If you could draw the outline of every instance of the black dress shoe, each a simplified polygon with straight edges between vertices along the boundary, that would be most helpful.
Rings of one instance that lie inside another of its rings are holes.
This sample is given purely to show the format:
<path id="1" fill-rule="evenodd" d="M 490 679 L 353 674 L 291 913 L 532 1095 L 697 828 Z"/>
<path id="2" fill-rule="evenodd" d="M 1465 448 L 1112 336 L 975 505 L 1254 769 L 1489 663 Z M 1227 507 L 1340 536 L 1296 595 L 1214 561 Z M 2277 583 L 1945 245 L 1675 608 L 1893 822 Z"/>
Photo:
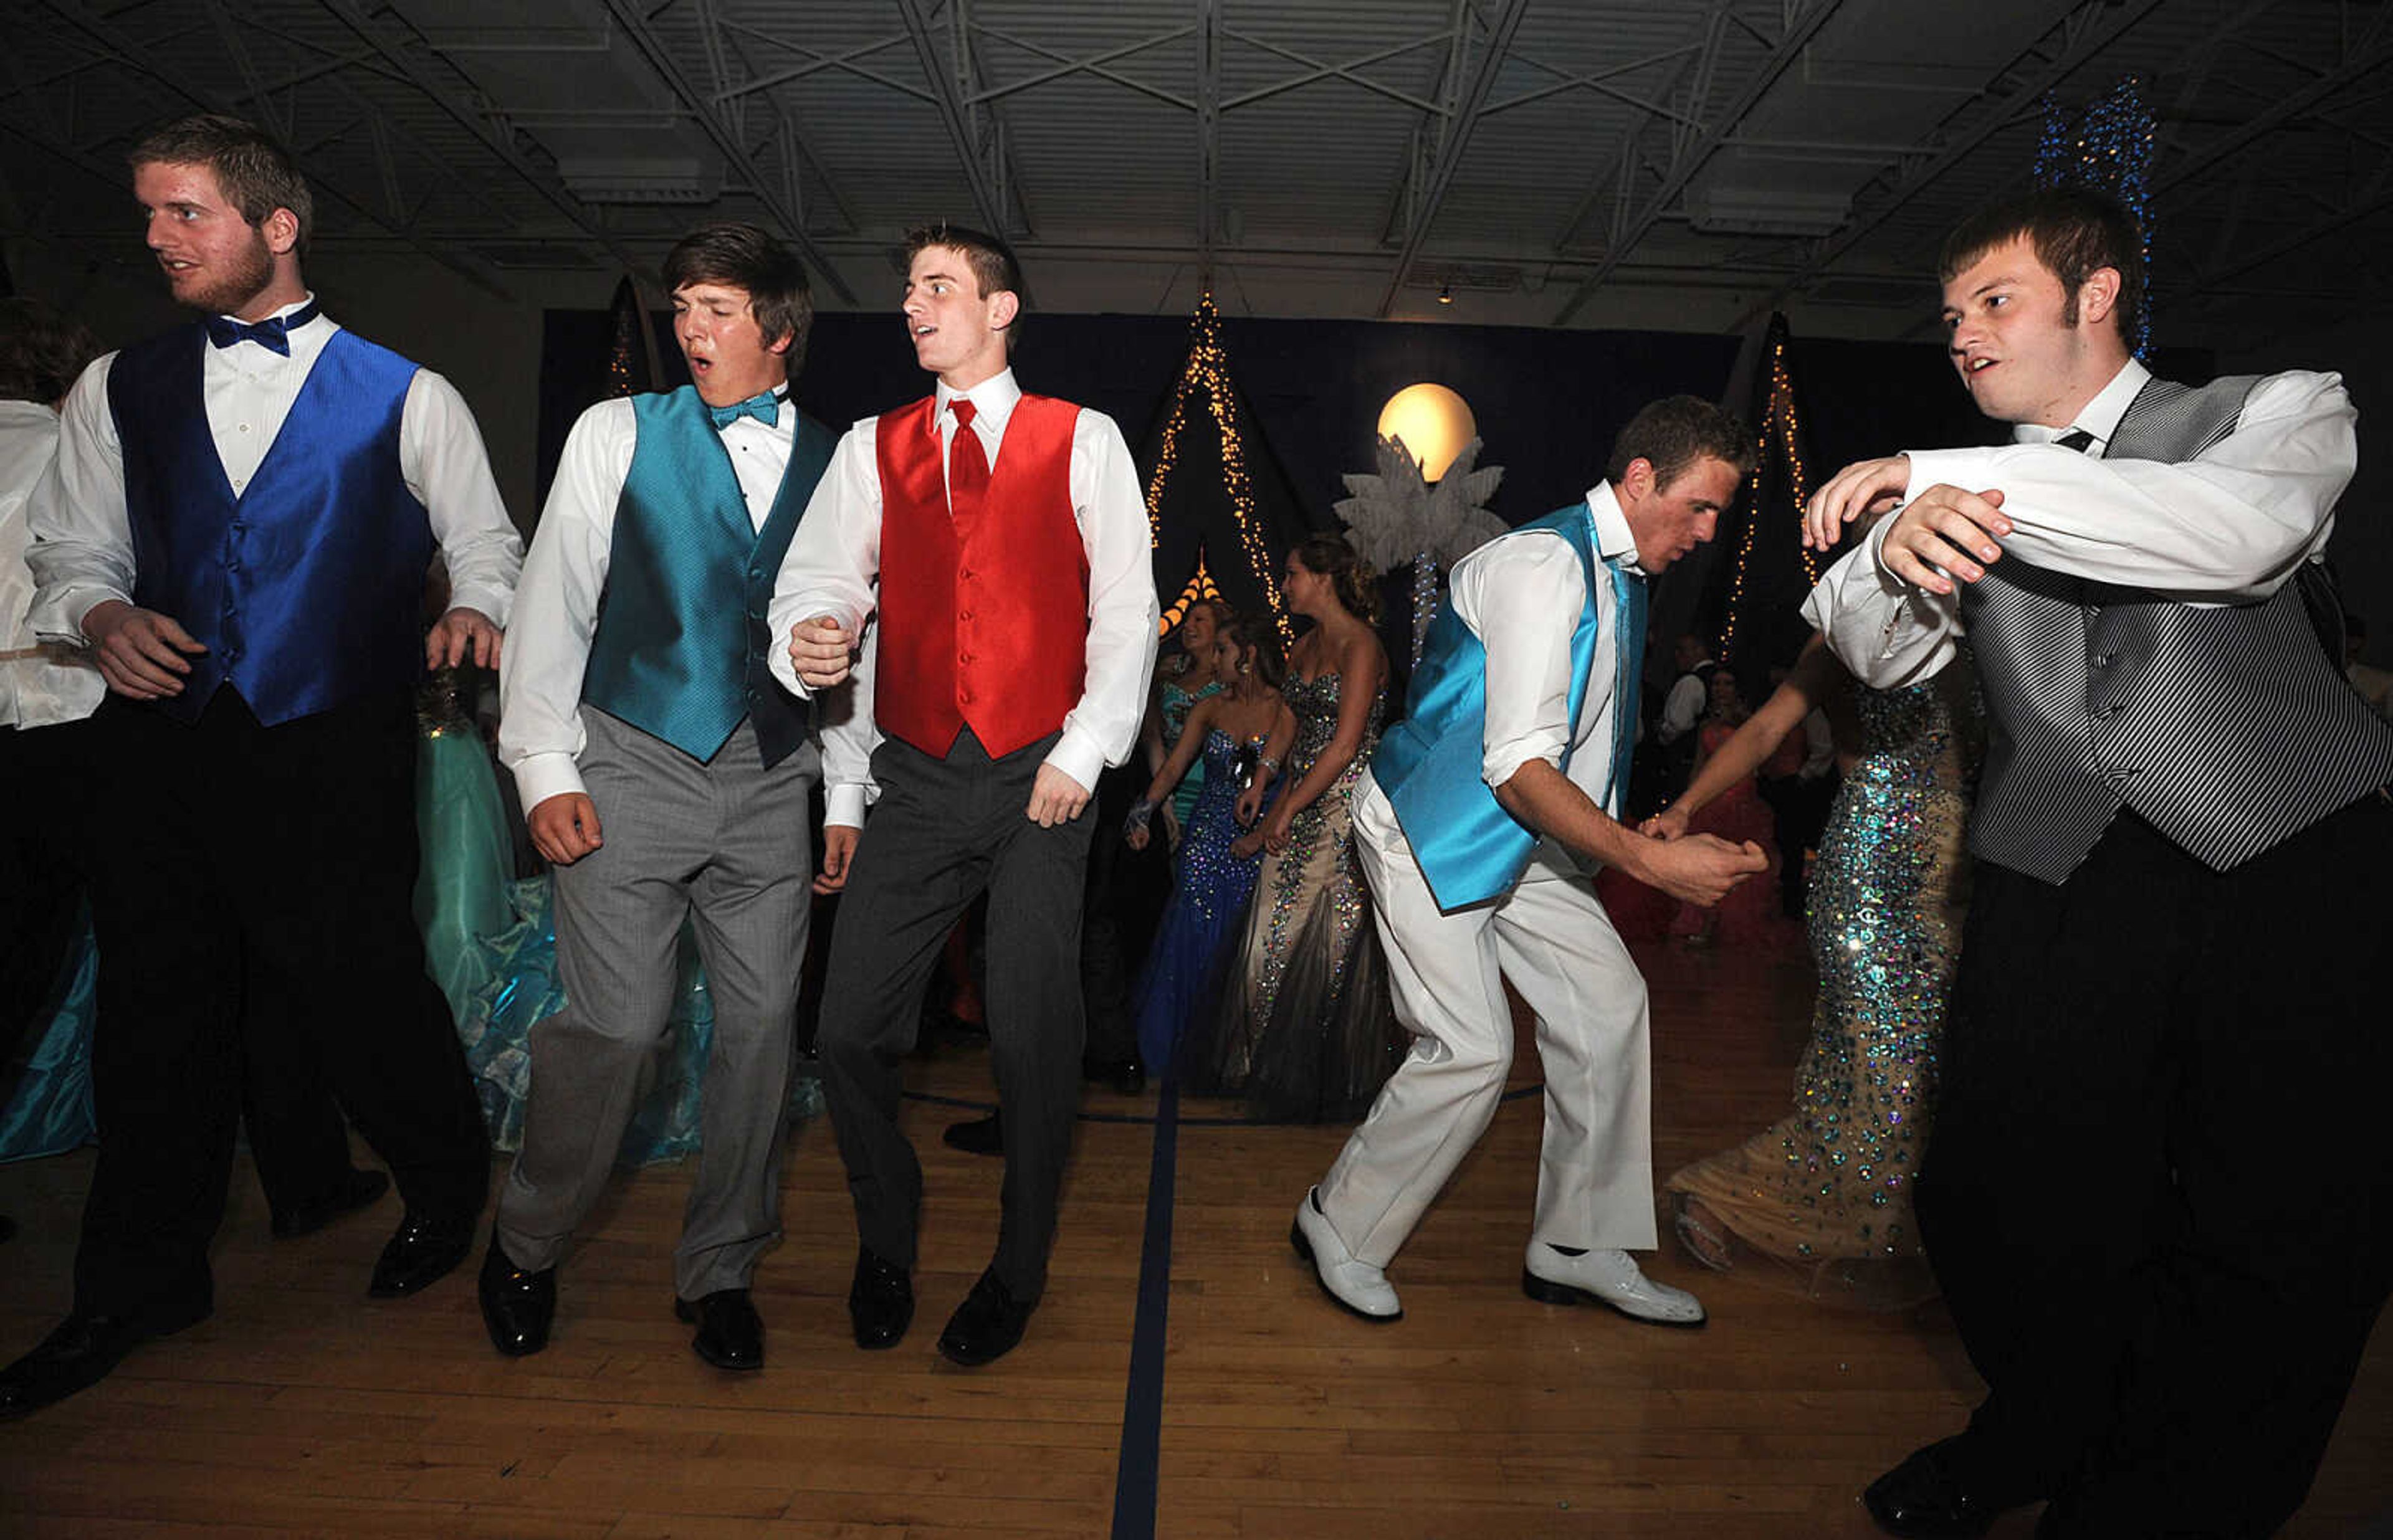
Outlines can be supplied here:
<path id="1" fill-rule="evenodd" d="M 338 1187 L 273 1214 L 269 1226 L 274 1239 L 294 1239 L 316 1233 L 342 1217 L 374 1204 L 389 1190 L 389 1177 L 380 1169 L 351 1169 Z"/>
<path id="2" fill-rule="evenodd" d="M 1083 1064 L 1083 1079 L 1105 1085 L 1120 1095 L 1132 1096 L 1142 1093 L 1145 1088 L 1146 1077 L 1143 1064 L 1135 1058 L 1118 1059 L 1084 1058 Z"/>
<path id="3" fill-rule="evenodd" d="M 983 1155 L 1002 1155 L 1002 1130 L 1001 1113 L 992 1113 L 983 1117 L 948 1126 L 942 1132 L 942 1142 L 948 1147 L 966 1153 Z"/>
<path id="4" fill-rule="evenodd" d="M 746 1288 L 717 1290 L 693 1301 L 675 1297 L 674 1311 L 677 1320 L 699 1325 L 692 1345 L 697 1354 L 710 1364 L 726 1370 L 743 1371 L 761 1369 L 764 1360 L 764 1325 Z"/>
<path id="5" fill-rule="evenodd" d="M 493 1346 L 504 1356 L 520 1357 L 538 1352 L 547 1345 L 556 1310 L 556 1267 L 531 1272 L 517 1268 L 493 1237 L 477 1279 L 477 1293 L 483 1320 Z"/>
<path id="6" fill-rule="evenodd" d="M 855 1340 L 859 1348 L 875 1351 L 892 1348 L 901 1340 L 909 1325 L 915 1305 L 909 1271 L 860 1247 L 848 1301 Z"/>
<path id="7" fill-rule="evenodd" d="M 72 1313 L 35 1348 L 0 1372 L 0 1421 L 25 1416 L 95 1385 L 109 1375 L 128 1353 L 145 1341 L 179 1331 L 206 1318 L 211 1311 L 203 1308 L 164 1316 L 118 1316 Z"/>
<path id="8" fill-rule="evenodd" d="M 1018 1302 L 991 1269 L 984 1272 L 949 1320 L 936 1345 L 941 1355 L 961 1366 L 974 1367 L 989 1363 L 1008 1352 L 1021 1340 L 1036 1303 Z"/>
<path id="9" fill-rule="evenodd" d="M 477 1230 L 476 1215 L 438 1219 L 409 1210 L 405 1215 L 374 1266 L 368 1292 L 373 1299 L 397 1298 L 417 1293 L 447 1274 L 470 1255 Z"/>
<path id="10" fill-rule="evenodd" d="M 1966 1435 L 1957 1435 L 1918 1449 L 1864 1490 L 1863 1501 L 1876 1523 L 1888 1533 L 1907 1537 L 1971 1537 L 1984 1534 L 2003 1510 L 2031 1498 L 1993 1493 L 1974 1472 Z"/>

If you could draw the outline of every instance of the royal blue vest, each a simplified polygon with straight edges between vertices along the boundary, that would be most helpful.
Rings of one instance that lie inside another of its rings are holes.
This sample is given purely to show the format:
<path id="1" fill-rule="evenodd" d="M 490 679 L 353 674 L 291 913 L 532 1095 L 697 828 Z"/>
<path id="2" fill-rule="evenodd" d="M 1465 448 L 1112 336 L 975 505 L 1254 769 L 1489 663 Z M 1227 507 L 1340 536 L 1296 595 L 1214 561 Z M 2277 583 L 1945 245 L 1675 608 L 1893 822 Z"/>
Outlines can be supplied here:
<path id="1" fill-rule="evenodd" d="M 409 689 L 422 674 L 421 602 L 435 543 L 425 508 L 402 481 L 399 446 L 404 401 L 418 365 L 342 329 L 328 340 L 247 489 L 234 492 L 210 433 L 203 395 L 203 327 L 194 323 L 123 350 L 111 367 L 107 391 L 121 446 L 135 565 L 134 603 L 173 618 L 209 650 L 194 659 L 182 693 L 157 703 L 169 715 L 194 722 L 220 685 L 229 683 L 263 724 L 272 724 L 327 710 L 375 692 Z"/>
<path id="2" fill-rule="evenodd" d="M 1507 812 L 1484 779 L 1486 658 L 1484 646 L 1448 604 L 1434 617 L 1413 675 L 1405 719 L 1383 735 L 1370 771 L 1392 805 L 1421 871 L 1442 909 L 1449 912 L 1499 896 L 1517 881 L 1530 860 L 1538 837 Z M 1591 516 L 1582 502 L 1531 522 L 1499 540 L 1536 529 L 1563 536 L 1582 563 L 1587 594 L 1572 633 L 1567 720 L 1576 725 L 1586 697 L 1598 638 L 1598 584 L 1608 580 L 1595 549 Z M 1618 642 L 1626 666 L 1619 672 L 1633 684 L 1642 656 L 1642 626 L 1627 624 Z M 1625 696 L 1614 702 L 1618 720 L 1634 721 L 1634 698 Z M 1615 765 L 1615 781 L 1626 766 Z"/>
<path id="3" fill-rule="evenodd" d="M 767 609 L 781 560 L 836 445 L 835 434 L 798 412 L 791 452 L 773 507 L 761 529 L 754 527 L 730 459 L 695 388 L 686 385 L 668 394 L 634 397 L 636 445 L 616 512 L 608 573 L 585 671 L 582 699 L 702 762 L 711 761 L 744 718 L 752 717 L 765 764 L 777 764 L 805 741 L 808 709 L 770 676 Z"/>

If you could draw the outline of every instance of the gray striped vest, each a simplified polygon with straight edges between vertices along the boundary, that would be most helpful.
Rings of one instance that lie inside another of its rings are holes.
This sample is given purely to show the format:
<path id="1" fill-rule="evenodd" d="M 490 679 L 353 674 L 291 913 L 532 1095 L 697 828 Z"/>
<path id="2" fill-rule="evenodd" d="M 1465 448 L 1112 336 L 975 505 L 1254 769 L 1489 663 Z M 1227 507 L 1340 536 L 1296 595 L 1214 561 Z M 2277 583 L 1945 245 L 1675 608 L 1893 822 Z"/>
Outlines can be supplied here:
<path id="1" fill-rule="evenodd" d="M 2216 870 L 2227 870 L 2393 778 L 2393 729 L 2375 717 L 2324 656 L 2294 582 L 2262 603 L 2206 607 L 2045 570 L 2008 555 L 1963 592 L 1962 613 L 1982 681 L 1991 733 L 1969 838 L 1978 857 L 2059 884 L 2086 858 L 2121 806 L 2131 808 L 2182 849 Z M 2106 450 L 2106 456 L 2183 463 L 2231 434 L 2256 377 L 2234 377 L 2197 388 L 2153 379 L 2136 396 Z"/>

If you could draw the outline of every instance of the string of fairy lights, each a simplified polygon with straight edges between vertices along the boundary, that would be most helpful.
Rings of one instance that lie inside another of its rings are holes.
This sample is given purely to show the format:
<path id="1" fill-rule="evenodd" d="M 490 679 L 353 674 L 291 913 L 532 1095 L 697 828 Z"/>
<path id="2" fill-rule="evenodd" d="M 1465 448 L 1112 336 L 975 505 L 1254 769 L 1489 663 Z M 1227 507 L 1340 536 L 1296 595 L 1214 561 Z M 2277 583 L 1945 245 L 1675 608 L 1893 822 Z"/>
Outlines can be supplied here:
<path id="1" fill-rule="evenodd" d="M 1294 644 L 1293 627 L 1284 607 L 1265 544 L 1236 422 L 1226 354 L 1221 343 L 1218 310 L 1210 289 L 1202 294 L 1191 321 L 1191 348 L 1176 387 L 1158 458 L 1145 490 L 1152 545 L 1161 544 L 1161 497 L 1176 463 L 1190 396 L 1201 389 L 1220 435 L 1224 487 L 1230 501 L 1243 555 L 1264 593 L 1284 646 Z M 1186 611 L 1186 596 L 1163 617 L 1162 628 L 1168 632 Z M 1199 576 L 1205 576 L 1200 555 Z"/>
<path id="2" fill-rule="evenodd" d="M 2040 188 L 2080 187 L 2102 191 L 2116 199 L 2135 220 L 2139 239 L 2143 299 L 2131 321 L 2132 352 L 2140 359 L 2149 356 L 2151 305 L 2151 176 L 2156 139 L 2156 119 L 2144 98 L 2141 79 L 2132 74 L 2123 77 L 2072 122 L 2052 96 L 2043 98 L 2044 118 L 2032 180 Z"/>
<path id="3" fill-rule="evenodd" d="M 1773 461 L 1784 466 L 1792 493 L 1792 505 L 1798 524 L 1808 493 L 1806 473 L 1799 450 L 1799 427 L 1790 373 L 1785 360 L 1786 336 L 1783 327 L 1773 326 L 1771 337 L 1771 385 L 1767 404 L 1757 430 L 1757 453 L 1746 484 L 1749 513 L 1739 546 L 1717 653 L 1723 665 L 1733 659 L 1749 564 L 1761 524 L 1763 481 Z M 1798 545 L 1808 584 L 1816 584 L 1820 575 L 1815 553 Z"/>

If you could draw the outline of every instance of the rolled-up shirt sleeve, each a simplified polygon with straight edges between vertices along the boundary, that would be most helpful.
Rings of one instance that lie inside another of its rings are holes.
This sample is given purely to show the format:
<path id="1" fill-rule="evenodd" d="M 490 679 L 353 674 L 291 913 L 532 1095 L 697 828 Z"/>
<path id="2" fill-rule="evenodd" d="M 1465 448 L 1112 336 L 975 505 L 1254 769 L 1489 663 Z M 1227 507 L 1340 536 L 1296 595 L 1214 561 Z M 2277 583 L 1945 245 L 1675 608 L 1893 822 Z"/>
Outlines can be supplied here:
<path id="1" fill-rule="evenodd" d="M 1486 703 L 1483 743 L 1483 778 L 1491 788 L 1502 786 L 1532 758 L 1561 767 L 1573 726 L 1569 706 L 1572 623 L 1587 603 L 1586 582 L 1578 555 L 1563 538 L 1542 532 L 1497 541 L 1458 568 L 1450 593 L 1458 617 L 1480 640 L 1486 653 Z M 1599 669 L 1589 683 L 1588 720 L 1596 719 L 1611 688 L 1610 672 Z"/>

